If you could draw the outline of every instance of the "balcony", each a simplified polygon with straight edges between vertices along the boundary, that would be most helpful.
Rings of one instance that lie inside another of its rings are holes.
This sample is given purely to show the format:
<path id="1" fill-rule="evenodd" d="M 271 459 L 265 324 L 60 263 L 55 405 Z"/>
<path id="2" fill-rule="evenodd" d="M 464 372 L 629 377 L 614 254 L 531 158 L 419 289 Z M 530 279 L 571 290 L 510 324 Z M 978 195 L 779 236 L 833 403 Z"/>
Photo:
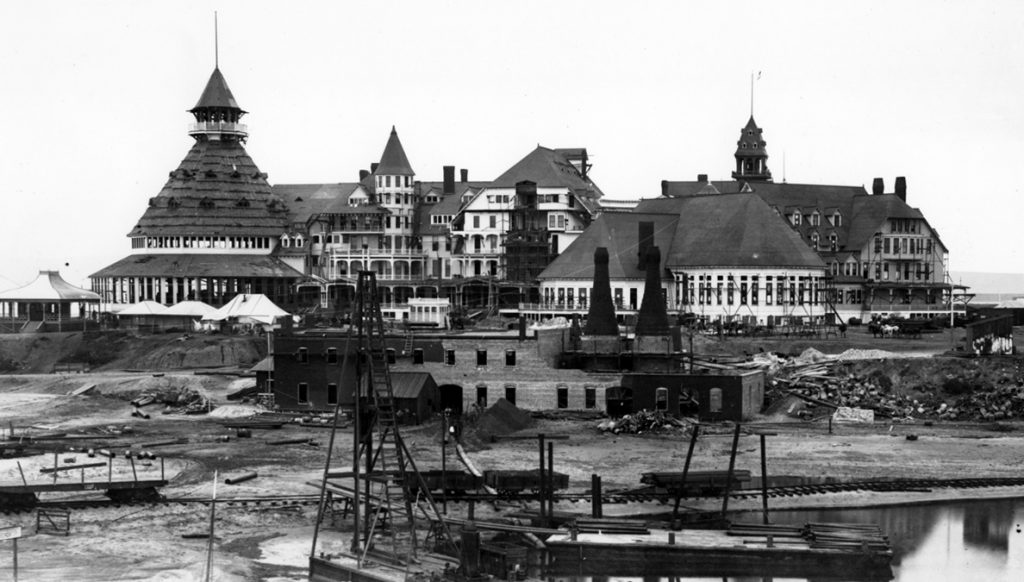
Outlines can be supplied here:
<path id="1" fill-rule="evenodd" d="M 426 259 L 426 253 L 420 249 L 398 249 L 396 250 L 387 248 L 365 249 L 347 249 L 329 248 L 328 256 L 331 260 L 346 259 L 408 259 Z"/>
<path id="2" fill-rule="evenodd" d="M 214 133 L 218 133 L 245 137 L 248 135 L 247 130 L 247 125 L 238 123 L 218 121 L 206 121 L 204 122 L 196 122 L 189 125 L 189 135 L 194 135 Z"/>

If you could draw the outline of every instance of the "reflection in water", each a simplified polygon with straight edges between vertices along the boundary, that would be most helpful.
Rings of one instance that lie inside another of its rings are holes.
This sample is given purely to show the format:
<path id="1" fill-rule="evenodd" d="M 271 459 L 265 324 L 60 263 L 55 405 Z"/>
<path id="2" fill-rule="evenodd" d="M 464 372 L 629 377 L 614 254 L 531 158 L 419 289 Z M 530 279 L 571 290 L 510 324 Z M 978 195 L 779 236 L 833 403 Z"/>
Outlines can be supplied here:
<path id="1" fill-rule="evenodd" d="M 811 522 L 842 523 L 877 523 L 890 538 L 894 553 L 893 566 L 894 582 L 1019 582 L 1024 581 L 1024 499 L 1015 499 L 853 510 L 803 511 L 782 511 L 771 514 L 773 523 L 801 524 Z M 611 576 L 586 579 L 568 578 L 552 578 L 560 582 L 670 582 L 674 581 L 743 582 L 782 582 L 795 579 L 763 577 L 740 577 L 660 578 Z M 854 581 L 859 579 L 855 572 L 835 573 L 838 579 Z M 759 521 L 759 516 L 751 515 L 736 521 Z"/>

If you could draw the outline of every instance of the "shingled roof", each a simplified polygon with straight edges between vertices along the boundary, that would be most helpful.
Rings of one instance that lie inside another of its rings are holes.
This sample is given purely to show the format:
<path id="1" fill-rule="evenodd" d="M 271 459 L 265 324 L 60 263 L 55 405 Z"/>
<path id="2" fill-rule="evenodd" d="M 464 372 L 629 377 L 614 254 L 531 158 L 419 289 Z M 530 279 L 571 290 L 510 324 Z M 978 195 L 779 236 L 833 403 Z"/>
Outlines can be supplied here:
<path id="1" fill-rule="evenodd" d="M 589 227 L 538 276 L 539 280 L 556 279 L 573 279 L 592 280 L 594 276 L 594 248 L 607 247 L 609 254 L 609 278 L 614 279 L 644 279 L 646 271 L 639 268 L 639 222 L 654 222 L 654 246 L 667 250 L 671 245 L 678 219 L 677 215 L 669 213 L 653 213 L 633 212 L 629 213 L 608 213 L 600 215 Z M 662 253 L 660 269 L 665 270 L 667 253 Z"/>
<path id="2" fill-rule="evenodd" d="M 514 188 L 516 184 L 525 181 L 534 182 L 539 188 L 567 188 L 579 193 L 592 192 L 594 197 L 599 197 L 603 194 L 596 185 L 588 179 L 584 179 L 579 171 L 563 154 L 558 151 L 538 145 L 534 150 L 494 180 L 490 186 L 496 188 Z"/>
<path id="3" fill-rule="evenodd" d="M 227 277 L 258 278 L 282 278 L 297 279 L 304 275 L 278 259 L 270 255 L 182 254 L 144 254 L 130 255 L 89 276 L 93 278 L 142 276 L 140 277 Z"/>
<path id="4" fill-rule="evenodd" d="M 349 209 L 349 197 L 361 188 L 361 183 L 335 183 L 333 184 L 279 184 L 272 186 L 272 192 L 282 200 L 287 208 L 289 221 L 293 223 L 306 223 L 314 215 L 340 213 Z"/>
<path id="5" fill-rule="evenodd" d="M 239 141 L 233 140 L 213 140 L 199 139 L 170 177 L 158 195 L 150 199 L 149 206 L 129 236 L 144 236 L 167 235 L 177 236 L 200 235 L 277 236 L 286 231 L 287 219 L 286 206 L 280 198 L 274 194 L 264 174 L 260 172 Z"/>
<path id="6" fill-rule="evenodd" d="M 871 195 L 861 186 L 732 181 L 711 182 L 722 195 L 741 192 L 745 189 L 757 195 L 783 215 L 798 210 L 804 215 L 818 211 L 822 218 L 820 224 L 816 226 L 802 220 L 799 225 L 790 227 L 806 240 L 812 232 L 818 232 L 824 241 L 829 234 L 836 233 L 838 248 L 856 252 L 865 246 L 889 218 L 909 218 L 924 219 L 923 214 L 894 194 Z M 697 181 L 670 181 L 665 183 L 666 196 L 641 201 L 636 208 L 641 211 L 656 212 L 667 211 L 674 206 L 673 199 L 684 197 L 703 196 L 701 191 L 709 183 Z M 826 219 L 837 211 L 841 215 L 840 225 L 831 225 Z"/>
<path id="7" fill-rule="evenodd" d="M 679 220 L 665 261 L 668 267 L 699 267 L 824 268 L 823 260 L 757 195 L 741 194 L 700 196 L 677 199 Z"/>
<path id="8" fill-rule="evenodd" d="M 220 108 L 235 109 L 242 113 L 246 112 L 241 110 L 228 86 L 224 77 L 219 68 L 215 68 L 212 73 L 202 94 L 198 102 L 190 111 L 193 112 L 200 109 L 209 108 Z"/>
<path id="9" fill-rule="evenodd" d="M 413 175 L 416 173 L 412 169 L 402 145 L 397 134 L 396 128 L 393 126 L 391 133 L 380 160 L 380 162 L 374 174 L 377 175 Z"/>

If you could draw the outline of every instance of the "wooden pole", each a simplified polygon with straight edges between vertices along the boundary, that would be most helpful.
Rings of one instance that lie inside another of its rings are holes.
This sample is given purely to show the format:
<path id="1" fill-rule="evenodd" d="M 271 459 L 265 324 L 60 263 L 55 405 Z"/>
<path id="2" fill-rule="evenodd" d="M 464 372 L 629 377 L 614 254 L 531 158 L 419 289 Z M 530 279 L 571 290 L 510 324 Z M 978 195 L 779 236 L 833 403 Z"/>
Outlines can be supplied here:
<path id="1" fill-rule="evenodd" d="M 58 452 L 54 450 L 54 477 L 53 482 L 56 483 L 58 475 L 57 476 L 58 460 Z"/>
<path id="2" fill-rule="evenodd" d="M 553 520 L 554 508 L 554 482 L 553 459 L 553 449 L 554 443 L 549 441 L 547 444 L 548 446 L 548 454 L 547 489 L 548 509 L 547 513 L 549 520 Z"/>
<path id="3" fill-rule="evenodd" d="M 212 578 L 212 573 L 213 565 L 212 561 L 214 540 L 215 520 L 215 516 L 216 494 L 218 478 L 218 471 L 215 469 L 213 481 L 213 489 L 210 510 L 209 532 L 208 547 L 205 574 L 204 578 L 206 582 L 210 582 Z"/>
<path id="4" fill-rule="evenodd" d="M 760 435 L 762 488 L 763 522 L 765 524 L 769 524 L 769 515 L 767 489 L 768 476 L 767 474 L 766 451 L 766 435 L 762 434 Z"/>
<path id="5" fill-rule="evenodd" d="M 539 516 L 542 528 L 545 524 L 545 505 L 544 498 L 545 472 L 545 447 L 544 449 L 545 440 L 544 433 L 538 434 L 539 454 Z"/>
<path id="6" fill-rule="evenodd" d="M 727 511 L 729 496 L 731 492 L 733 477 L 734 477 L 735 463 L 737 453 L 739 436 L 740 436 L 741 425 L 738 422 L 735 427 L 731 452 L 730 457 L 730 463 L 727 476 L 727 480 L 723 496 L 722 517 L 724 520 Z"/>
<path id="7" fill-rule="evenodd" d="M 133 456 L 129 456 L 129 459 L 131 466 L 133 474 L 133 481 L 136 482 L 138 481 L 137 476 L 137 474 Z"/>
<path id="8" fill-rule="evenodd" d="M 683 492 L 685 488 L 689 469 L 693 455 L 695 446 L 698 436 L 699 428 L 699 424 L 694 424 L 687 455 L 684 466 L 682 477 L 682 481 L 679 492 L 677 493 L 673 512 L 673 520 L 678 519 L 678 511 Z"/>
<path id="9" fill-rule="evenodd" d="M 24 485 L 27 485 L 27 481 L 24 474 L 20 461 L 18 461 L 17 464 L 19 471 L 22 480 Z"/>
<path id="10" fill-rule="evenodd" d="M 602 504 L 601 476 L 592 473 L 592 518 L 601 518 L 603 509 Z"/>

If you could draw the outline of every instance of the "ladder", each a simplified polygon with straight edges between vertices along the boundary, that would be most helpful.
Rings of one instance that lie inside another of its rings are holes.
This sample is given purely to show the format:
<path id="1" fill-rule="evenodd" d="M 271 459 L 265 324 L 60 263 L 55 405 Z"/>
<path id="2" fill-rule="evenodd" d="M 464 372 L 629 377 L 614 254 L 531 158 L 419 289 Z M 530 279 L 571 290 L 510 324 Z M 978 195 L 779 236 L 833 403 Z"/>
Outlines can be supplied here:
<path id="1" fill-rule="evenodd" d="M 362 556 L 370 549 L 374 528 L 385 519 L 390 519 L 393 528 L 397 528 L 400 507 L 407 520 L 408 532 L 412 546 L 410 555 L 415 560 L 417 548 L 415 510 L 419 510 L 431 522 L 441 524 L 443 543 L 452 551 L 455 546 L 450 530 L 441 515 L 400 434 L 396 413 L 396 407 L 386 352 L 383 320 L 375 274 L 371 271 L 362 271 L 358 273 L 356 300 L 356 324 L 359 330 L 362 375 L 366 380 L 366 395 L 374 410 L 372 426 L 366 428 L 369 434 L 376 434 L 376 444 L 364 442 L 361 446 L 359 457 L 369 456 L 367 480 L 376 490 L 369 497 L 376 500 L 375 517 L 371 519 Z M 392 535 L 393 557 L 400 562 L 396 536 Z"/>
<path id="2" fill-rule="evenodd" d="M 414 335 L 413 328 L 407 324 L 406 327 L 406 331 L 405 342 L 403 348 L 402 355 L 408 355 L 412 353 L 414 345 Z"/>

